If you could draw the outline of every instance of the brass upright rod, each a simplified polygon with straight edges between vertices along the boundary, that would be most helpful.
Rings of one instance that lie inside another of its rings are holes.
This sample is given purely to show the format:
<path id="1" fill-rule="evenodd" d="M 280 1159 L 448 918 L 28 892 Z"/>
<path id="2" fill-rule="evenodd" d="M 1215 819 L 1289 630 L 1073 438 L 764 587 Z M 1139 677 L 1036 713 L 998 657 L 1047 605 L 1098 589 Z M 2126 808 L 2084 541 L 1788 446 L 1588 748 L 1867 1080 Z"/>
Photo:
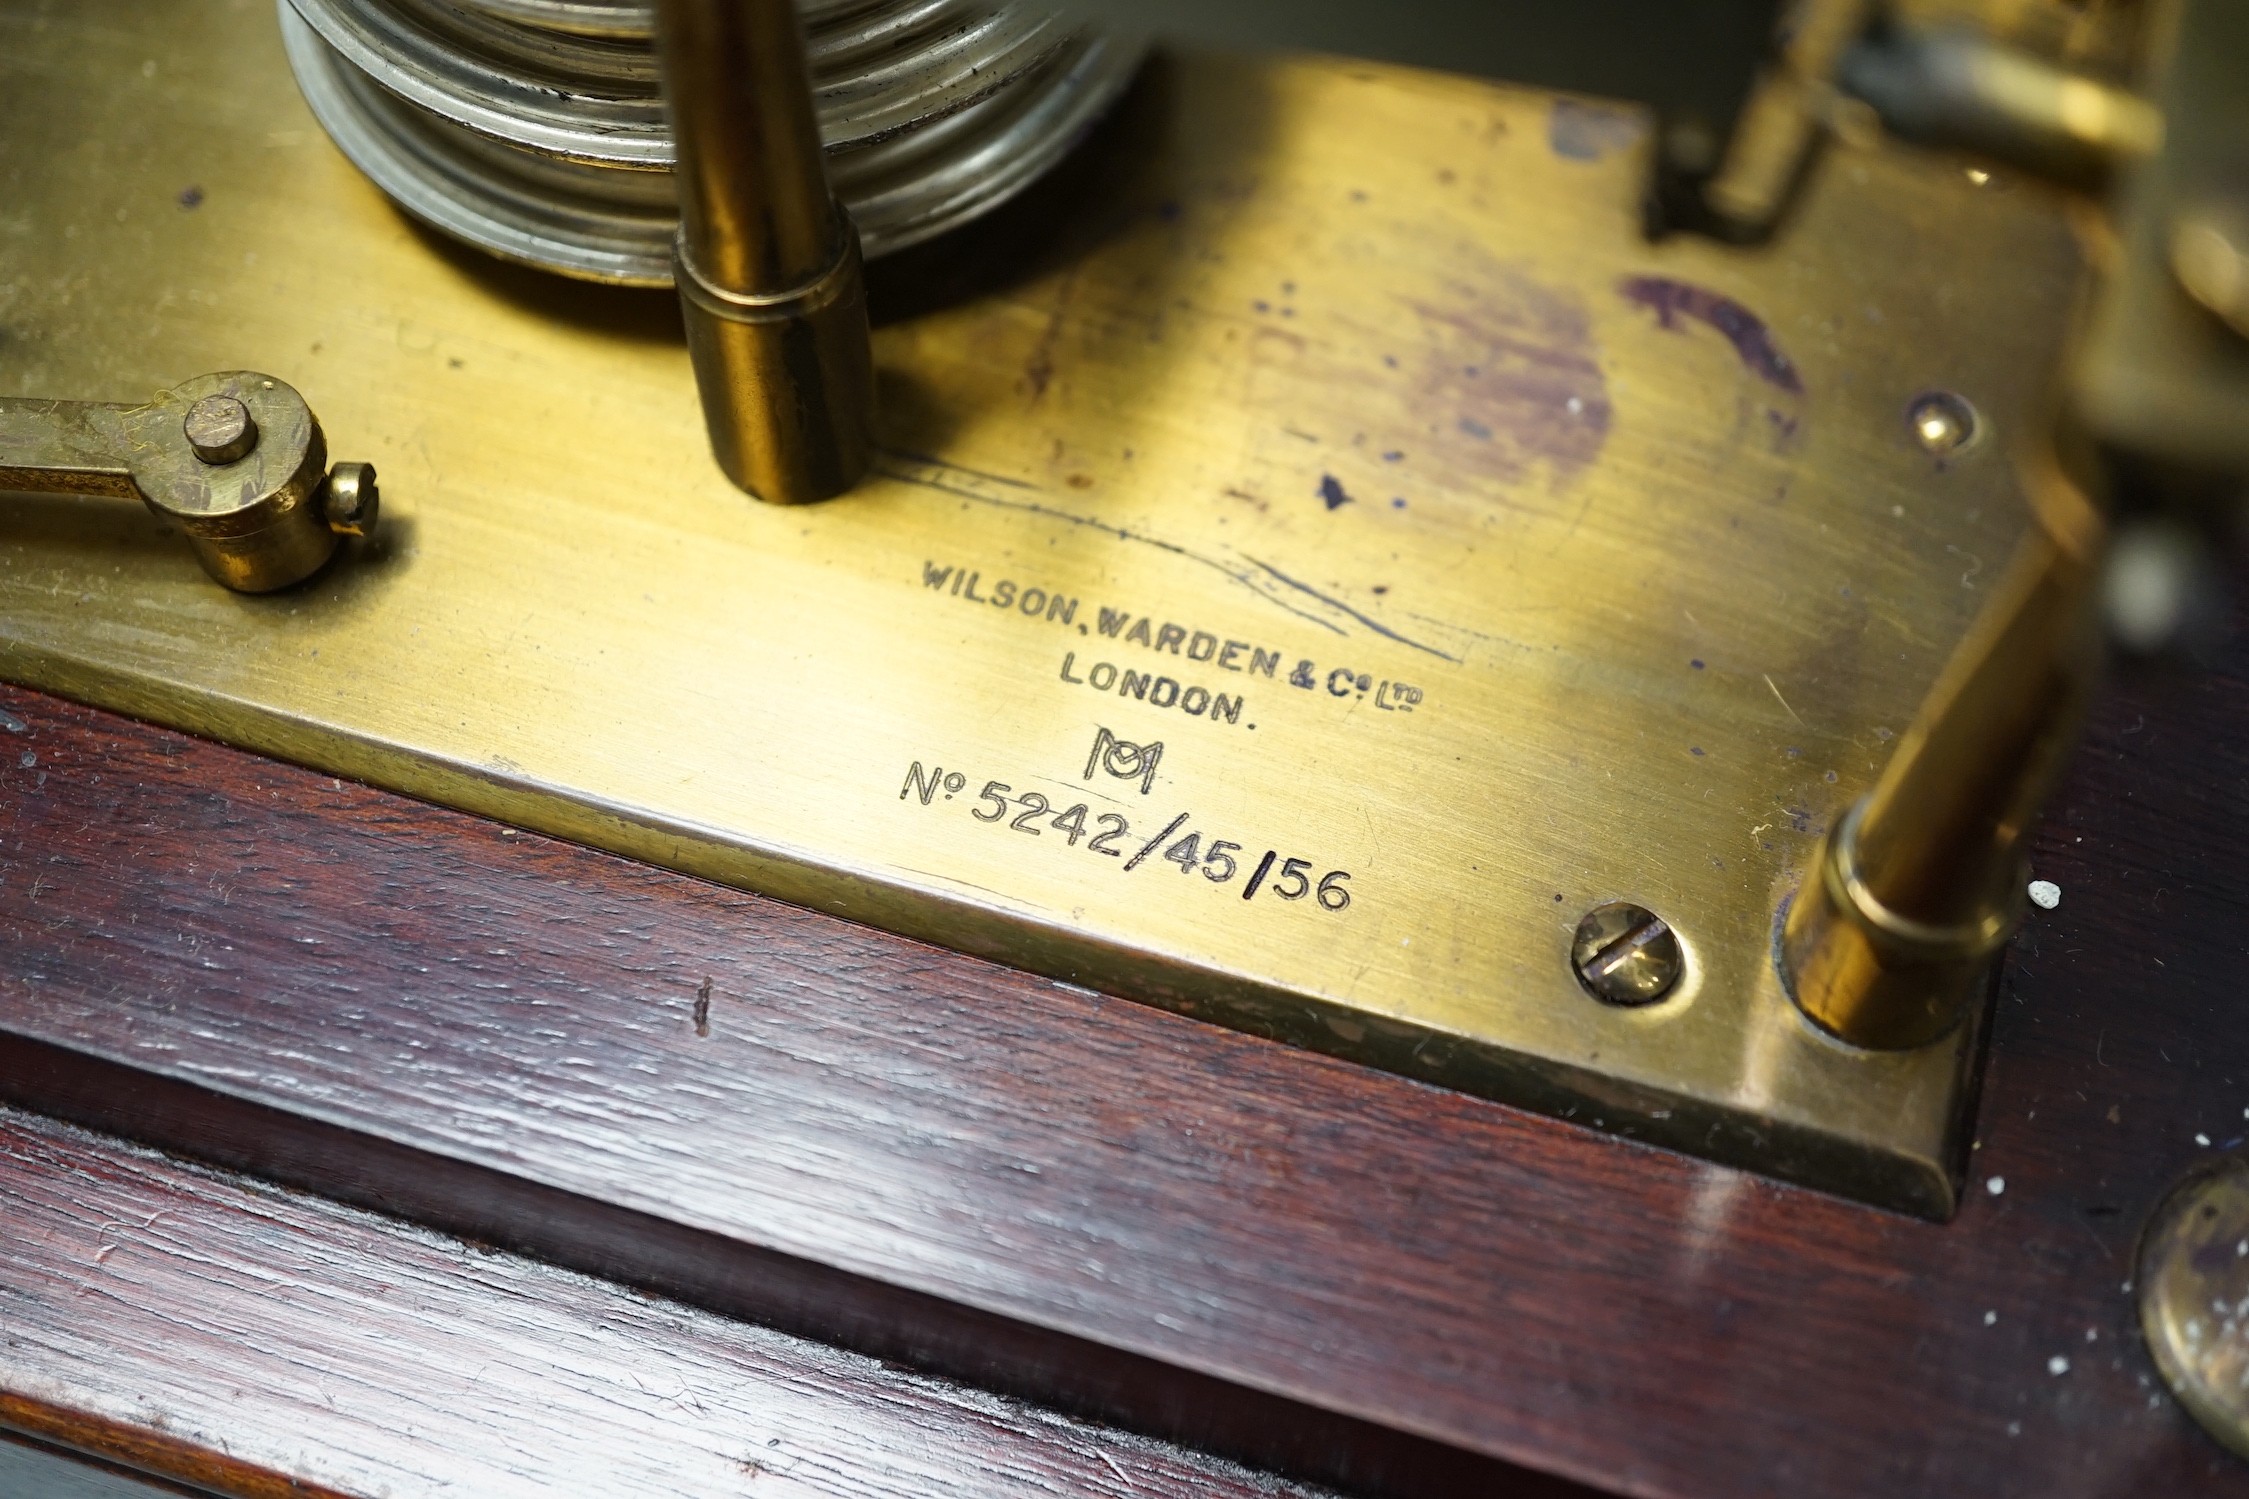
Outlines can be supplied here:
<path id="1" fill-rule="evenodd" d="M 1924 1045 L 1948 1032 L 1981 996 L 1997 956 L 2021 915 L 2025 885 L 2023 843 L 2075 740 L 2098 662 L 2098 639 L 2091 604 L 2102 538 L 2098 517 L 2055 467 L 2037 466 L 2030 475 L 2041 522 L 2022 543 L 1991 599 L 1933 687 L 1875 786 L 1823 839 L 1782 929 L 1781 959 L 1791 993 L 1808 1017 L 1841 1039 L 1871 1049 L 1900 1049 Z"/>
<path id="2" fill-rule="evenodd" d="M 732 481 L 768 502 L 795 503 L 826 498 L 853 486 L 871 458 L 873 374 L 859 241 L 827 180 L 800 23 L 792 0 L 658 0 L 657 47 L 676 148 L 681 224 L 673 258 L 690 348 L 714 453 Z"/>

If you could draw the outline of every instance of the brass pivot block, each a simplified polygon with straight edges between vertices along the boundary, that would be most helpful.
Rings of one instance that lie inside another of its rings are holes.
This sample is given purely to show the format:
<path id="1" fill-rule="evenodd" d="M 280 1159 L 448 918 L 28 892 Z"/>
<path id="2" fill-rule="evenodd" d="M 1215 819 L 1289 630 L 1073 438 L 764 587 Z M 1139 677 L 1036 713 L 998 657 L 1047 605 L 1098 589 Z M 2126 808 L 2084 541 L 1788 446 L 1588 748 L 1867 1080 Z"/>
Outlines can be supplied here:
<path id="1" fill-rule="evenodd" d="M 374 469 L 364 463 L 339 463 L 329 472 L 323 430 L 299 393 L 283 381 L 251 371 L 200 375 L 140 406 L 0 396 L 0 489 L 141 499 L 157 514 L 180 525 L 208 574 L 229 588 L 254 593 L 284 588 L 309 576 L 328 560 L 342 536 L 371 532 L 378 511 Z"/>
<path id="2" fill-rule="evenodd" d="M 659 53 L 676 148 L 682 224 L 675 245 L 675 271 L 692 359 L 715 456 L 733 482 L 768 502 L 795 503 L 828 498 L 855 485 L 870 462 L 873 403 L 872 356 L 858 234 L 828 186 L 797 10 L 790 0 L 663 0 L 657 7 Z"/>

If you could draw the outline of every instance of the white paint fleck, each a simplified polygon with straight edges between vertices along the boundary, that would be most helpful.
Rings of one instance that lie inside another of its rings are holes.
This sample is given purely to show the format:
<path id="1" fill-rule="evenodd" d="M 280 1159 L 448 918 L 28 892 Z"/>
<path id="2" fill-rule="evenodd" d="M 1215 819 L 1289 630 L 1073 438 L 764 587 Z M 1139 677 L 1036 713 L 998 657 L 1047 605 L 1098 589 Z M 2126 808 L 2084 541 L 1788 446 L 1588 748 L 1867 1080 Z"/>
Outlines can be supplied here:
<path id="1" fill-rule="evenodd" d="M 2061 890 L 2058 884 L 2043 880 L 2036 880 L 2029 883 L 2028 892 L 2030 900 L 2041 909 L 2050 910 L 2055 909 L 2060 902 Z"/>
<path id="2" fill-rule="evenodd" d="M 1987 1192 L 1994 1197 L 2001 1195 L 2005 1190 L 2006 1183 L 2003 1177 L 1995 1175 L 1987 1179 L 1986 1186 Z"/>
<path id="3" fill-rule="evenodd" d="M 2064 1355 L 2057 1354 L 2048 1358 L 2046 1366 L 2049 1374 L 2057 1377 L 2067 1373 L 2070 1367 L 2070 1360 Z"/>
<path id="4" fill-rule="evenodd" d="M 1983 1315 L 1983 1323 L 1986 1327 L 1995 1325 L 1997 1320 L 1997 1315 L 1995 1310 L 1987 1310 Z"/>
<path id="5" fill-rule="evenodd" d="M 2088 1328 L 2085 1334 L 2085 1338 L 2088 1343 L 2096 1342 L 2099 1334 L 2095 1328 Z"/>
<path id="6" fill-rule="evenodd" d="M 2021 1433 L 2021 1421 L 2010 1421 L 2007 1426 L 2007 1432 L 2010 1437 L 2018 1437 Z"/>
<path id="7" fill-rule="evenodd" d="M 2209 1137 L 2205 1134 L 2198 1132 L 2195 1136 L 2195 1142 L 2198 1146 L 2208 1148 L 2212 1143 Z"/>

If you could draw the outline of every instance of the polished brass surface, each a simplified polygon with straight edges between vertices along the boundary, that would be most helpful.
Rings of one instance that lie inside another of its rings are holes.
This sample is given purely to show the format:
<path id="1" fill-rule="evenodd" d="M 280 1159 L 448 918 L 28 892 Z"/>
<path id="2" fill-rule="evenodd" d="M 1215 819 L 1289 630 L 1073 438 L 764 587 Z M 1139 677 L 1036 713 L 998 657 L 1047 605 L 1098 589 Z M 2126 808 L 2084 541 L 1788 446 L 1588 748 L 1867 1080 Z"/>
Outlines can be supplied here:
<path id="1" fill-rule="evenodd" d="M 301 582 L 328 561 L 340 534 L 363 534 L 373 521 L 372 469 L 349 464 L 347 524 L 333 524 L 325 441 L 318 422 L 295 389 L 271 377 L 242 371 L 198 377 L 139 406 L 0 396 L 0 490 L 141 498 L 153 513 L 180 526 L 210 577 L 239 592 L 265 593 Z"/>
<path id="2" fill-rule="evenodd" d="M 2231 1154 L 2183 1180 L 2162 1203 L 2143 1231 L 2135 1276 L 2142 1333 L 2162 1377 L 2180 1401 L 2211 1435 L 2241 1456 L 2249 1457 L 2249 1163 Z"/>
<path id="3" fill-rule="evenodd" d="M 770 503 L 798 503 L 833 497 L 860 481 L 872 457 L 873 363 L 858 234 L 830 191 L 795 0 L 658 0 L 657 43 L 676 148 L 681 217 L 673 265 L 692 360 L 714 454 L 733 482 Z"/>
<path id="4" fill-rule="evenodd" d="M 2026 526 L 2009 444 L 2032 429 L 2079 265 L 2056 205 L 1908 155 L 1833 153 L 1775 253 L 1640 239 L 1635 200 L 1648 145 L 1634 115 L 1586 102 L 1367 65 L 1178 59 L 1123 119 L 1095 200 L 977 296 L 877 331 L 885 419 L 877 472 L 837 503 L 784 509 L 747 502 L 708 461 L 669 299 L 555 283 L 495 266 L 410 227 L 330 146 L 294 96 L 263 10 L 0 5 L 1 387 L 128 395 L 223 355 L 289 369 L 335 429 L 374 436 L 390 515 L 356 564 L 284 598 L 234 598 L 188 579 L 135 511 L 58 502 L 0 510 L 0 671 L 17 680 L 1194 1014 L 1926 1215 L 1952 1207 L 1975 1025 L 1905 1054 L 1845 1048 L 1801 1018 L 1772 968 L 1775 916 L 1826 825 L 1867 788 Z M 1577 921 L 1612 900 L 1658 912 L 1683 948 L 1684 974 L 1659 1004 L 1604 1005 L 1572 971 Z M 1905 413 L 1929 389 L 1959 391 L 1982 414 L 1985 438 L 1941 459 L 1914 439 Z"/>

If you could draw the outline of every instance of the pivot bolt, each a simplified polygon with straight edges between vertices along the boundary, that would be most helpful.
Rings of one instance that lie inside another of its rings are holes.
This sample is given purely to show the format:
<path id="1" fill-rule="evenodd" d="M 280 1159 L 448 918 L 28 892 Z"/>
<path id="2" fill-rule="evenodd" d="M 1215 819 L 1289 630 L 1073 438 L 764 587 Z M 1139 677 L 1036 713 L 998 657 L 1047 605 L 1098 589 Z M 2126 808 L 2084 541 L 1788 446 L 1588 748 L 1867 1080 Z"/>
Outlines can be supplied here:
<path id="1" fill-rule="evenodd" d="M 196 457 L 206 464 L 219 465 L 235 462 L 252 451 L 258 441 L 258 428 L 247 407 L 236 397 L 225 395 L 210 395 L 196 401 L 186 413 L 183 423 L 185 436 Z"/>
<path id="2" fill-rule="evenodd" d="M 1582 919 L 1576 930 L 1572 951 L 1573 968 L 1581 984 L 1599 1000 L 1622 1006 L 1639 1006 L 1657 1001 L 1673 988 L 1684 970 L 1684 956 L 1679 940 L 1667 923 L 1644 907 L 1619 901 L 1597 907 Z"/>

